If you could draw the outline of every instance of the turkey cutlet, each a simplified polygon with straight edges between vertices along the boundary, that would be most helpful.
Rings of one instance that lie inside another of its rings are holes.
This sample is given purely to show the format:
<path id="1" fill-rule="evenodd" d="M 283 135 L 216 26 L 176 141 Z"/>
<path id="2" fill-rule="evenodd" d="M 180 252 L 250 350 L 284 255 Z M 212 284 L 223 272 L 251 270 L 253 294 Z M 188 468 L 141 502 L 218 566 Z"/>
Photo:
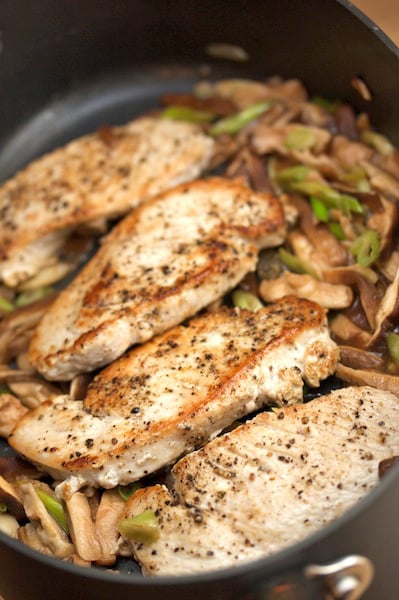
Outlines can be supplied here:
<path id="1" fill-rule="evenodd" d="M 399 406 L 397 397 L 391 393 L 367 387 L 353 387 L 335 391 L 306 404 L 292 406 L 271 412 L 263 412 L 233 431 L 211 442 L 202 449 L 183 458 L 173 467 L 174 487 L 172 494 L 165 486 L 158 485 L 141 489 L 132 496 L 126 508 L 126 519 L 151 509 L 158 517 L 160 536 L 154 543 L 144 545 L 130 541 L 134 556 L 140 562 L 145 573 L 153 575 L 181 575 L 229 567 L 269 555 L 297 542 L 333 521 L 367 494 L 378 482 L 378 466 L 380 461 L 399 454 Z"/>
<path id="2" fill-rule="evenodd" d="M 13 287 L 33 277 L 43 268 L 53 264 L 73 229 L 125 214 L 130 210 L 149 198 L 180 183 L 197 178 L 208 166 L 213 155 L 214 141 L 205 135 L 197 125 L 148 117 L 135 120 L 123 126 L 101 129 L 95 133 L 80 138 L 36 160 L 0 186 L 0 277 L 8 286 Z"/>
<path id="3" fill-rule="evenodd" d="M 236 286 L 246 273 L 255 270 L 259 249 L 281 244 L 285 236 L 285 220 L 281 203 L 273 195 L 254 192 L 242 183 L 225 179 L 214 178 L 181 185 L 149 201 L 125 217 L 106 238 L 99 251 L 67 288 L 60 293 L 39 324 L 30 346 L 30 360 L 33 366 L 49 380 L 69 380 L 79 373 L 88 372 L 110 363 L 121 355 L 130 346 L 143 342 L 192 316 Z"/>

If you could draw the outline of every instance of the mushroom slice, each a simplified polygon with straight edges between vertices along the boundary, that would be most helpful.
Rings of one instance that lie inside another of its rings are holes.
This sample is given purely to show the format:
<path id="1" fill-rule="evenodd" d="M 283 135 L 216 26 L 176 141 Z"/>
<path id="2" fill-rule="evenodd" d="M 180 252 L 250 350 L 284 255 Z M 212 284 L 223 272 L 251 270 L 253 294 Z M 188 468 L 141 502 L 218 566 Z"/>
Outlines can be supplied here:
<path id="1" fill-rule="evenodd" d="M 313 155 L 309 150 L 297 151 L 292 150 L 291 153 L 292 157 L 299 162 L 317 170 L 324 176 L 330 179 L 339 179 L 343 171 L 334 159 L 326 154 Z"/>
<path id="2" fill-rule="evenodd" d="M 391 392 L 399 396 L 399 376 L 396 376 L 370 369 L 355 369 L 338 362 L 335 375 L 340 379 L 353 385 L 367 385 L 382 390 Z"/>
<path id="3" fill-rule="evenodd" d="M 397 271 L 394 281 L 388 286 L 375 314 L 375 328 L 372 336 L 368 343 L 368 348 L 374 348 L 383 334 L 390 326 L 390 321 L 396 321 L 398 316 L 399 308 L 399 271 Z"/>
<path id="4" fill-rule="evenodd" d="M 74 547 L 70 542 L 66 533 L 48 512 L 39 497 L 35 489 L 35 485 L 39 485 L 38 482 L 20 481 L 18 486 L 26 513 L 34 529 L 34 533 L 31 527 L 24 528 L 27 535 L 29 535 L 42 545 L 42 548 L 46 549 L 49 554 L 62 558 L 66 558 L 74 552 Z M 51 494 L 52 492 L 48 486 L 41 485 Z M 20 534 L 24 537 L 24 532 Z"/>
<path id="5" fill-rule="evenodd" d="M 27 411 L 27 408 L 23 406 L 19 399 L 11 394 L 4 393 L 0 395 L 0 436 L 7 438 L 17 423 Z"/>
<path id="6" fill-rule="evenodd" d="M 344 314 L 340 313 L 335 318 L 330 321 L 329 325 L 330 331 L 334 338 L 344 343 L 350 344 L 361 348 L 366 346 L 370 340 L 371 334 L 360 327 Z"/>
<path id="7" fill-rule="evenodd" d="M 126 503 L 121 496 L 117 489 L 110 489 L 103 492 L 96 516 L 95 527 L 97 536 L 104 556 L 109 556 L 115 558 L 119 552 L 121 537 L 118 528 L 118 524 L 122 517 L 123 512 L 125 509 Z M 101 564 L 107 564 L 103 560 Z"/>
<path id="8" fill-rule="evenodd" d="M 23 349 L 28 347 L 30 339 L 37 324 L 50 304 L 54 301 L 56 294 L 51 294 L 38 301 L 15 310 L 6 316 L 0 323 L 0 362 L 7 363 L 12 359 L 23 351 Z M 23 338 L 23 344 L 21 349 L 21 338 Z"/>
<path id="9" fill-rule="evenodd" d="M 7 508 L 8 512 L 14 516 L 18 521 L 26 520 L 26 514 L 19 494 L 16 488 L 13 484 L 9 482 L 0 475 L 0 504 L 4 504 Z"/>
<path id="10" fill-rule="evenodd" d="M 87 390 L 90 383 L 92 379 L 92 374 L 80 374 L 75 376 L 71 382 L 70 387 L 69 395 L 72 400 L 83 400 L 86 395 Z"/>
<path id="11" fill-rule="evenodd" d="M 342 244 L 332 235 L 324 224 L 316 223 L 309 203 L 299 196 L 293 195 L 291 199 L 298 211 L 299 215 L 299 227 L 306 236 L 313 249 L 313 261 L 315 254 L 315 248 L 317 248 L 317 254 L 325 265 L 325 268 L 342 266 L 347 264 L 348 260 L 348 256 L 346 251 Z"/>
<path id="12" fill-rule="evenodd" d="M 379 168 L 372 163 L 368 160 L 361 161 L 361 165 L 365 170 L 370 179 L 372 187 L 381 192 L 385 194 L 390 195 L 399 200 L 399 181 L 394 177 L 385 171 Z"/>
<path id="13" fill-rule="evenodd" d="M 18 538 L 18 531 L 20 526 L 16 518 L 12 515 L 8 513 L 0 513 L 0 531 L 14 538 Z"/>
<path id="14" fill-rule="evenodd" d="M 333 138 L 331 146 L 331 158 L 336 161 L 343 167 L 347 169 L 350 169 L 358 166 L 360 161 L 366 161 L 372 158 L 373 152 L 371 148 L 359 142 L 351 141 L 346 137 L 341 135 L 338 135 Z"/>
<path id="15" fill-rule="evenodd" d="M 358 265 L 352 265 L 347 267 L 342 267 L 326 270 L 323 274 L 323 279 L 331 283 L 338 283 L 355 286 L 359 292 L 360 302 L 368 322 L 371 329 L 374 330 L 376 322 L 376 316 L 381 299 L 381 295 L 376 286 L 378 280 L 378 276 L 373 270 L 361 267 Z"/>
<path id="16" fill-rule="evenodd" d="M 341 285 L 335 285 L 316 280 L 310 275 L 301 275 L 285 271 L 280 278 L 273 280 L 266 280 L 260 283 L 259 292 L 262 299 L 268 302 L 273 302 L 291 294 L 301 298 L 311 299 L 325 308 L 332 309 L 340 309 L 349 307 L 353 300 L 353 292 L 349 286 Z"/>
<path id="17" fill-rule="evenodd" d="M 8 385 L 13 393 L 18 396 L 22 403 L 31 409 L 61 393 L 59 389 L 54 385 L 37 376 L 33 375 L 29 372 L 25 372 L 20 370 L 12 369 L 6 365 L 0 364 L 0 382 Z"/>
<path id="18" fill-rule="evenodd" d="M 91 506 L 88 498 L 83 492 L 76 492 L 69 497 L 65 501 L 67 509 L 70 534 L 78 554 L 83 560 L 90 562 L 96 562 L 106 566 L 115 563 L 115 555 L 107 553 L 107 549 L 103 550 L 99 537 L 97 533 L 95 524 L 92 519 Z M 104 516 L 104 527 L 106 520 Z"/>
<path id="19" fill-rule="evenodd" d="M 367 225 L 370 229 L 375 230 L 379 234 L 380 246 L 381 252 L 390 246 L 394 232 L 395 227 L 398 221 L 398 210 L 396 205 L 382 196 L 380 198 L 382 205 L 382 210 L 373 213 L 367 221 Z"/>
<path id="20" fill-rule="evenodd" d="M 8 481 L 13 482 L 17 481 L 20 479 L 38 479 L 43 476 L 43 472 L 40 471 L 29 462 L 17 456 L 0 456 L 0 475 Z"/>
<path id="21" fill-rule="evenodd" d="M 379 355 L 357 348 L 349 346 L 340 346 L 340 359 L 342 364 L 348 367 L 356 369 L 375 369 L 383 371 L 384 369 L 384 361 Z"/>

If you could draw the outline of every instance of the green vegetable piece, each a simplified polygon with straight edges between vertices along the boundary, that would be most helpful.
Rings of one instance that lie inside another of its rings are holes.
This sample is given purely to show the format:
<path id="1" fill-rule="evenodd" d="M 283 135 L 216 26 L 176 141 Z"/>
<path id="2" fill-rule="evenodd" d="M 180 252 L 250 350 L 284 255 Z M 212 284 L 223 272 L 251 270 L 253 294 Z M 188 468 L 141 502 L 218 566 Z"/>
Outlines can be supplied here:
<path id="1" fill-rule="evenodd" d="M 389 332 L 387 336 L 387 345 L 389 353 L 391 357 L 395 362 L 395 363 L 399 363 L 399 333 Z"/>
<path id="2" fill-rule="evenodd" d="M 255 295 L 249 292 L 239 289 L 237 289 L 233 292 L 232 297 L 233 305 L 236 307 L 253 311 L 256 311 L 263 307 L 263 305 L 259 298 Z"/>
<path id="3" fill-rule="evenodd" d="M 324 202 L 327 208 L 336 208 L 341 210 L 348 214 L 351 212 L 361 214 L 364 212 L 363 205 L 353 196 L 342 194 L 325 184 L 314 181 L 303 181 L 301 182 L 295 182 L 290 185 L 290 189 L 311 197 L 315 197 Z"/>
<path id="4" fill-rule="evenodd" d="M 3 394 L 7 394 L 11 393 L 11 392 L 10 388 L 6 385 L 4 384 L 5 385 L 0 385 L 0 395 Z"/>
<path id="5" fill-rule="evenodd" d="M 194 109 L 190 107 L 186 106 L 179 106 L 171 105 L 162 112 L 161 117 L 167 119 L 197 123 L 202 123 L 211 121 L 217 116 L 212 113 L 204 111 Z"/>
<path id="6" fill-rule="evenodd" d="M 48 512 L 68 535 L 69 531 L 67 521 L 66 514 L 63 507 L 61 502 L 37 486 L 35 489 L 38 496 L 44 505 Z"/>
<path id="7" fill-rule="evenodd" d="M 318 275 L 310 265 L 306 264 L 300 259 L 293 254 L 283 248 L 279 248 L 279 254 L 280 258 L 283 263 L 289 270 L 299 274 L 308 274 L 315 278 L 315 279 L 319 279 Z"/>
<path id="8" fill-rule="evenodd" d="M 263 102 L 257 103 L 233 115 L 219 120 L 210 128 L 209 133 L 214 136 L 217 136 L 221 134 L 228 134 L 233 135 L 237 133 L 252 121 L 260 116 L 270 108 L 272 101 L 267 101 Z"/>
<path id="9" fill-rule="evenodd" d="M 8 509 L 6 504 L 2 503 L 0 503 L 0 513 L 4 513 L 7 512 Z"/>
<path id="10" fill-rule="evenodd" d="M 15 301 L 15 306 L 19 308 L 33 303 L 43 298 L 52 293 L 55 290 L 51 287 L 43 287 L 34 290 L 30 290 L 20 293 L 17 297 Z"/>
<path id="11" fill-rule="evenodd" d="M 125 519 L 119 522 L 119 532 L 125 537 L 144 544 L 150 544 L 157 540 L 160 534 L 158 521 L 153 511 L 147 509 L 140 514 L 134 517 Z"/>
<path id="12" fill-rule="evenodd" d="M 311 102 L 316 105 L 319 106 L 327 111 L 331 113 L 334 113 L 339 106 L 340 106 L 341 102 L 337 100 L 333 101 L 317 95 L 312 97 Z"/>
<path id="13" fill-rule="evenodd" d="M 361 141 L 366 144 L 370 146 L 378 152 L 384 156 L 388 156 L 392 154 L 395 149 L 391 142 L 383 135 L 378 133 L 371 130 L 363 130 L 361 133 Z"/>
<path id="14" fill-rule="evenodd" d="M 364 210 L 360 202 L 354 196 L 343 194 L 341 193 L 339 203 L 341 205 L 336 208 L 341 208 L 344 212 L 348 214 L 350 213 L 363 214 Z"/>
<path id="15" fill-rule="evenodd" d="M 329 231 L 333 234 L 335 238 L 341 241 L 345 240 L 346 236 L 342 227 L 340 223 L 336 222 L 329 222 L 327 226 L 328 226 Z"/>
<path id="16" fill-rule="evenodd" d="M 350 247 L 350 251 L 356 259 L 357 263 L 362 267 L 368 267 L 374 263 L 378 259 L 380 251 L 380 241 L 377 232 L 373 230 L 366 230 L 363 234 L 356 238 Z"/>
<path id="17" fill-rule="evenodd" d="M 305 165 L 297 165 L 285 168 L 278 171 L 275 176 L 277 180 L 280 184 L 284 184 L 296 182 L 300 182 L 306 179 L 311 169 Z"/>
<path id="18" fill-rule="evenodd" d="M 310 200 L 312 209 L 315 216 L 318 220 L 319 221 L 326 223 L 329 221 L 329 213 L 328 209 L 324 203 L 319 199 L 317 197 L 311 196 Z"/>
<path id="19" fill-rule="evenodd" d="M 307 150 L 311 148 L 315 145 L 317 141 L 317 137 L 315 132 L 305 127 L 296 127 L 289 132 L 286 136 L 284 142 L 285 147 L 289 149 L 301 151 L 302 150 Z"/>
<path id="20" fill-rule="evenodd" d="M 5 313 L 9 313 L 13 311 L 15 307 L 14 306 L 10 301 L 5 298 L 1 296 L 0 297 L 0 311 L 1 311 Z"/>
<path id="21" fill-rule="evenodd" d="M 134 482 L 127 485 L 120 485 L 118 486 L 118 490 L 119 494 L 123 500 L 127 501 L 137 490 L 141 488 L 141 484 L 138 482 Z"/>

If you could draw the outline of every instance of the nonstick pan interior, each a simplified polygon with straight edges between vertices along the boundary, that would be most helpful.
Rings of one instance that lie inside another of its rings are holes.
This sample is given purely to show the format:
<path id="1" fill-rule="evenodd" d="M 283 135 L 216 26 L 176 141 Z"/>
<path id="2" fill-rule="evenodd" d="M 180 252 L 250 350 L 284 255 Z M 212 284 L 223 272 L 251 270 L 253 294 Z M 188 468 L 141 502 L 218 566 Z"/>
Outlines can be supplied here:
<path id="1" fill-rule="evenodd" d="M 386 47 L 339 2 L 310 0 L 268 2 L 178 1 L 171 3 L 154 0 L 124 3 L 124 9 L 110 1 L 60 2 L 56 18 L 52 12 L 53 0 L 34 3 L 4 0 L 0 9 L 4 48 L 0 70 L 0 113 L 7 116 L 0 127 L 0 181 L 5 179 L 32 159 L 55 147 L 105 124 L 118 124 L 159 106 L 159 98 L 163 93 L 188 91 L 199 78 L 246 77 L 264 78 L 270 75 L 297 76 L 303 79 L 313 93 L 347 99 L 359 109 L 368 109 L 375 124 L 399 142 L 399 121 L 396 105 L 399 96 L 398 55 Z M 14 543 L 1 552 L 4 535 L 0 537 L 0 555 L 2 562 L 0 581 L 6 600 L 46 598 L 81 598 L 97 600 L 140 594 L 141 599 L 164 598 L 202 598 L 204 594 L 215 600 L 242 597 L 266 576 L 296 573 L 304 562 L 337 558 L 345 551 L 372 553 L 381 555 L 377 581 L 381 591 L 383 561 L 393 548 L 384 551 L 381 536 L 387 536 L 392 528 L 383 518 L 384 513 L 391 512 L 399 494 L 392 478 L 366 502 L 363 518 L 350 528 L 353 511 L 344 519 L 346 534 L 332 527 L 316 536 L 312 551 L 305 543 L 277 557 L 223 573 L 181 581 L 147 580 L 138 576 L 136 566 L 130 561 L 118 565 L 129 577 L 105 574 L 66 565 L 59 569 L 56 561 L 44 558 Z M 248 51 L 251 60 L 244 64 L 212 59 L 203 51 L 207 43 L 215 41 L 238 44 Z M 350 85 L 354 75 L 362 75 L 373 91 L 374 99 L 368 107 Z M 366 537 L 367 522 L 373 532 L 379 527 L 380 536 Z M 8 454 L 11 450 L 2 442 L 0 454 Z M 371 509 L 378 496 L 379 511 Z M 320 597 L 309 590 L 305 598 Z M 390 492 L 390 498 L 383 500 L 383 490 Z M 31 42 L 30 53 L 26 52 L 27 40 Z M 17 21 L 24 6 L 24 19 Z M 393 598 L 381 592 L 378 598 Z M 42 40 L 36 32 L 45 31 Z"/>

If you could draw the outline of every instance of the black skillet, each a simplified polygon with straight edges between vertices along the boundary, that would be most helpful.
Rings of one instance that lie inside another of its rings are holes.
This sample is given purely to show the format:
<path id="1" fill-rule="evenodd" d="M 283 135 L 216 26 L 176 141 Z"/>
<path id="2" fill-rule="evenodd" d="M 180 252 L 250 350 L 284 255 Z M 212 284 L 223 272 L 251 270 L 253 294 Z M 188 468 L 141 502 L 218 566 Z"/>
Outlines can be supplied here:
<path id="1" fill-rule="evenodd" d="M 399 53 L 392 43 L 346 0 L 39 0 L 0 0 L 0 181 L 35 157 L 72 138 L 106 124 L 120 123 L 158 104 L 158 97 L 165 92 L 189 90 L 193 82 L 204 76 L 213 79 L 227 76 L 264 78 L 276 74 L 303 79 L 311 92 L 332 98 L 342 98 L 370 114 L 372 122 L 399 144 Z M 270 558 L 215 573 L 189 577 L 146 579 L 129 563 L 121 565 L 123 572 L 120 576 L 95 569 L 84 569 L 42 556 L 0 533 L 0 592 L 8 600 L 104 600 L 130 598 L 145 600 L 183 600 L 274 599 L 286 600 L 330 598 L 393 600 L 399 596 L 399 515 L 399 471 L 394 469 L 370 496 L 336 522 L 314 536 Z M 203 49 L 214 41 L 238 45 L 248 53 L 249 61 L 241 62 L 211 58 Z M 373 94 L 372 102 L 364 102 L 350 84 L 354 76 L 363 76 Z M 10 450 L 3 444 L 0 451 L 4 455 Z"/>

